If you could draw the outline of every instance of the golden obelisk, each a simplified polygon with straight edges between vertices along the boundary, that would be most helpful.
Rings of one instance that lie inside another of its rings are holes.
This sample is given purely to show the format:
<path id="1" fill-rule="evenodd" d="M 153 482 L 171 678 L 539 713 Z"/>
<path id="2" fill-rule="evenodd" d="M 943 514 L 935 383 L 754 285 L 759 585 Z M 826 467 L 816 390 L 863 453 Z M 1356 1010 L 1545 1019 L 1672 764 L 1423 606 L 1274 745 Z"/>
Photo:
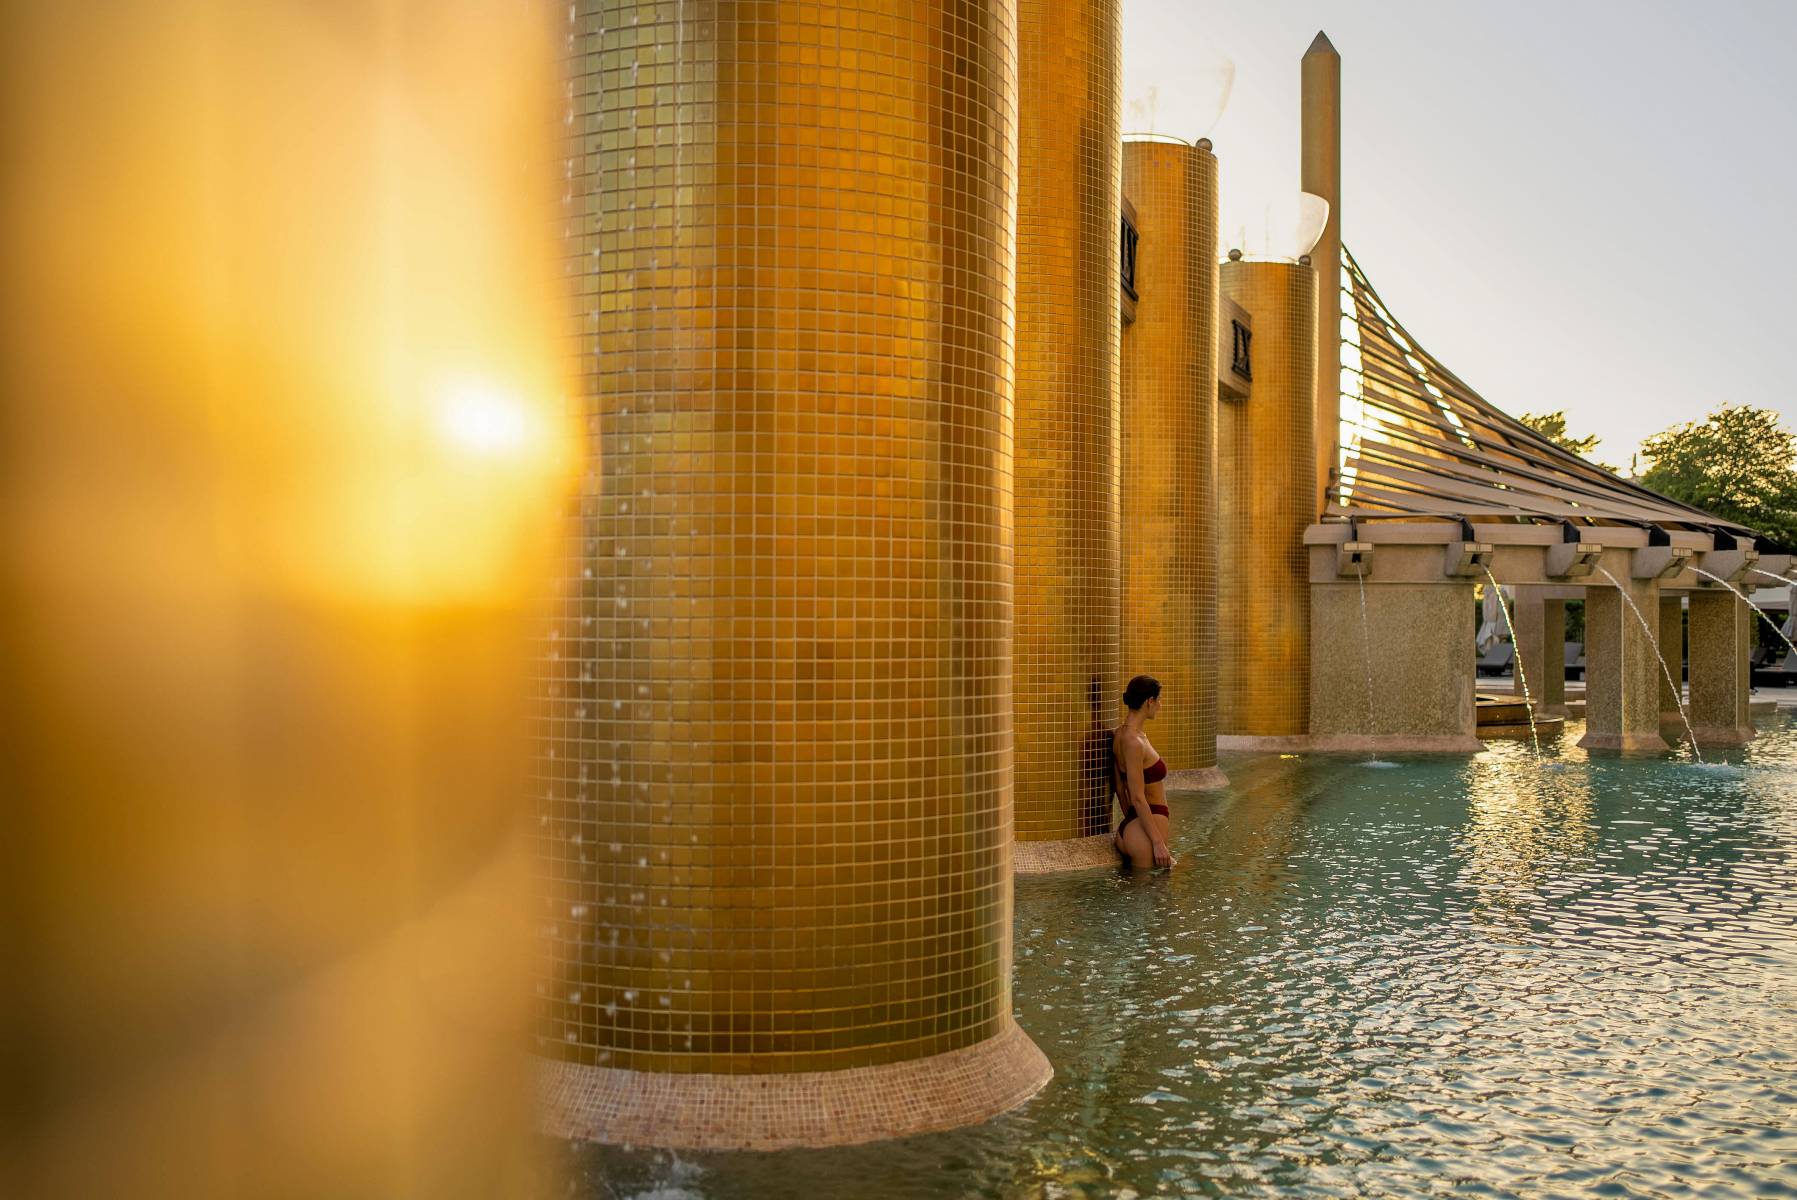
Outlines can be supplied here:
<path id="1" fill-rule="evenodd" d="M 1312 518 L 1323 515 L 1339 463 L 1341 344 L 1341 58 L 1325 33 L 1320 31 L 1303 57 L 1301 71 L 1301 189 L 1327 200 L 1329 208 L 1324 230 L 1310 253 L 1316 272 L 1315 406 L 1316 502 Z"/>

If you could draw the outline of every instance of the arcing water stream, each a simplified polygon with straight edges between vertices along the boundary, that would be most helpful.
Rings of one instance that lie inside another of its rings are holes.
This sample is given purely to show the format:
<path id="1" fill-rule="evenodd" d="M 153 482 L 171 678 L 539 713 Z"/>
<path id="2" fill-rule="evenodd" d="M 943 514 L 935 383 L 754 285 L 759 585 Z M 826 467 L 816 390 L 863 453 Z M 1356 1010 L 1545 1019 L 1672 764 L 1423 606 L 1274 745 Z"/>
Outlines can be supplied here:
<path id="1" fill-rule="evenodd" d="M 1692 571 L 1726 587 L 1758 614 L 1793 653 L 1797 653 L 1797 646 L 1784 633 L 1781 627 L 1743 591 L 1721 577 L 1696 567 L 1691 566 Z M 1791 581 L 1755 569 L 1756 573 L 1788 583 Z"/>
<path id="2" fill-rule="evenodd" d="M 1365 696 L 1365 728 L 1368 736 L 1371 737 L 1372 727 L 1374 691 L 1371 666 L 1370 631 L 1368 620 L 1364 576 L 1357 573 L 1356 578 L 1359 585 L 1359 592 L 1363 638 L 1363 659 L 1366 683 Z"/>
<path id="3" fill-rule="evenodd" d="M 1651 627 L 1628 592 L 1608 570 L 1601 566 L 1597 568 L 1615 587 L 1641 626 L 1660 664 L 1664 675 L 1678 704 L 1678 709 L 1691 743 L 1693 754 L 1700 764 L 1704 761 L 1684 704 L 1681 687 L 1672 675 Z"/>
<path id="4" fill-rule="evenodd" d="M 1518 683 L 1522 689 L 1537 766 L 1541 765 L 1542 757 L 1534 711 L 1515 629 L 1509 608 L 1505 600 L 1500 586 L 1487 566 L 1484 571 L 1494 591 L 1510 635 L 1512 647 L 1519 652 L 1512 655 Z"/>

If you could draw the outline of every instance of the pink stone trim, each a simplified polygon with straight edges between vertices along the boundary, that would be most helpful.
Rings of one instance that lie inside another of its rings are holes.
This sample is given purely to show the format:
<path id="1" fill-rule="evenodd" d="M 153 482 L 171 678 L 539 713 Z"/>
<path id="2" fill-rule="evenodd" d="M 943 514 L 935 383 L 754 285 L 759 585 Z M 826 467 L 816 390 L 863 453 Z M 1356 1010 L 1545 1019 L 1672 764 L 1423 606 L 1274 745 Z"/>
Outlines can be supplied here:
<path id="1" fill-rule="evenodd" d="M 1045 841 L 1015 841 L 1012 847 L 1013 869 L 1016 874 L 1043 874 L 1105 866 L 1117 866 L 1120 860 L 1112 844 L 1112 832 L 1087 837 Z"/>
<path id="2" fill-rule="evenodd" d="M 1008 1020 L 1002 1032 L 974 1046 L 907 1062 L 835 1071 L 782 1074 L 661 1074 L 541 1060 L 537 1080 L 540 1128 L 550 1135 L 604 1143 L 698 1150 L 766 1150 L 853 1144 L 980 1123 L 1025 1102 L 1048 1082 L 1054 1071 L 1043 1054 L 1020 1028 Z"/>

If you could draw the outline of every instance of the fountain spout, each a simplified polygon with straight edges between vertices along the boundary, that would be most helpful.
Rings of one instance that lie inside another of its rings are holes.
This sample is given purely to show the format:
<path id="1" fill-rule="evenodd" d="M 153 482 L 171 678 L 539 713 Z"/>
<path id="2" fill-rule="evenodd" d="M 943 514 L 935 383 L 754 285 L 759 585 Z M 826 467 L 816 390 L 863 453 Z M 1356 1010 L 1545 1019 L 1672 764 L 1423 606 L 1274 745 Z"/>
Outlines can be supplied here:
<path id="1" fill-rule="evenodd" d="M 1371 566 L 1370 562 L 1374 549 L 1373 543 L 1355 541 L 1351 540 L 1338 545 L 1337 570 L 1339 576 L 1364 576 L 1370 573 Z"/>
<path id="2" fill-rule="evenodd" d="M 1477 576 L 1483 573 L 1488 573 L 1493 553 L 1493 544 L 1469 540 L 1461 540 L 1447 544 L 1444 561 L 1444 573 L 1449 577 Z"/>
<path id="3" fill-rule="evenodd" d="M 1750 543 L 1745 543 L 1722 530 L 1713 534 L 1714 548 L 1700 555 L 1699 562 L 1691 564 L 1696 572 L 1728 585 L 1742 582 L 1760 558 L 1760 552 Z"/>
<path id="4" fill-rule="evenodd" d="M 1590 575 L 1603 555 L 1604 545 L 1593 541 L 1575 541 L 1548 546 L 1544 565 L 1546 574 L 1552 578 L 1576 578 Z"/>
<path id="5" fill-rule="evenodd" d="M 1562 520 L 1561 525 L 1562 535 L 1560 543 L 1547 548 L 1544 566 L 1546 575 L 1552 578 L 1575 578 L 1589 575 L 1600 560 L 1605 547 L 1596 540 L 1583 540 L 1582 528 L 1569 520 Z"/>
<path id="6" fill-rule="evenodd" d="M 1635 550 L 1631 574 L 1633 578 L 1640 580 L 1669 578 L 1683 571 L 1694 556 L 1693 549 L 1685 546 L 1651 545 Z"/>

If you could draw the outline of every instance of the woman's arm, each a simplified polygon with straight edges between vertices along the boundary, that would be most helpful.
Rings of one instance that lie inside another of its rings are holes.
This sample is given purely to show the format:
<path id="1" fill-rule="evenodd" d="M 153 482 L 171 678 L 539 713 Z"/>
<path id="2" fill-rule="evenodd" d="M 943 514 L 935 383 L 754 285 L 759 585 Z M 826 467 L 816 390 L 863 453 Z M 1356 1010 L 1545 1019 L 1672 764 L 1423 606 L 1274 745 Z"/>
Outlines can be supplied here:
<path id="1" fill-rule="evenodd" d="M 1145 756 L 1142 738 L 1126 738 L 1124 757 L 1129 798 L 1144 831 L 1150 839 L 1153 862 L 1156 867 L 1169 867 L 1173 864 L 1170 850 L 1152 819 L 1153 814 L 1146 792 L 1143 760 Z"/>

